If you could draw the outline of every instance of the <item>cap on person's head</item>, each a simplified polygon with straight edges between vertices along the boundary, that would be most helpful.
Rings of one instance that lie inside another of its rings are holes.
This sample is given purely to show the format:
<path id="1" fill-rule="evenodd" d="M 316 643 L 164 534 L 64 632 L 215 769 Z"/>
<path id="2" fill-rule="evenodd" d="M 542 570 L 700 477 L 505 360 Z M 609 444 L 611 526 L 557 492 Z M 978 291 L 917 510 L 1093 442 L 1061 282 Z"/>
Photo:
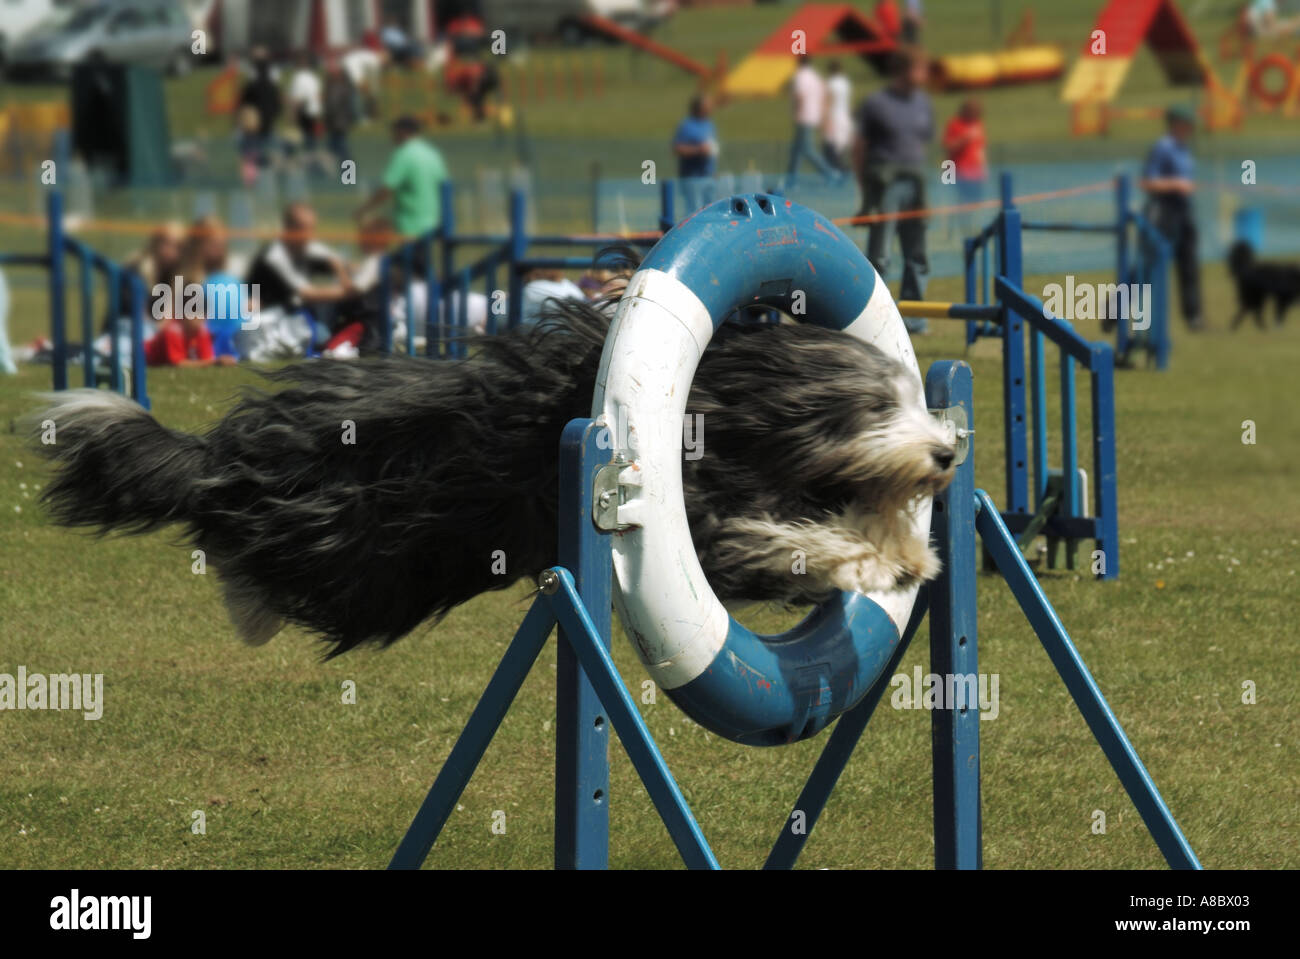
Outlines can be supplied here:
<path id="1" fill-rule="evenodd" d="M 1167 124 L 1181 123 L 1191 126 L 1195 126 L 1196 120 L 1195 113 L 1191 108 L 1184 105 L 1175 105 L 1167 109 L 1165 116 Z"/>
<path id="2" fill-rule="evenodd" d="M 419 120 L 411 115 L 407 114 L 399 117 L 392 123 L 392 130 L 394 134 L 405 136 L 418 133 L 420 126 Z"/>

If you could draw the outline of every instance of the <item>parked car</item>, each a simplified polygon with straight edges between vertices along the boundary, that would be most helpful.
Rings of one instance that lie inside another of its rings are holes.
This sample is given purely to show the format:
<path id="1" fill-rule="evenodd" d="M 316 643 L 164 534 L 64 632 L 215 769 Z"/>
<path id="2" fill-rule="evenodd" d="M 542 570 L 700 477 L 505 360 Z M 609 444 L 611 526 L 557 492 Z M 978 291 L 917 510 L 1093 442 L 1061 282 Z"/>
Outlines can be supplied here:
<path id="1" fill-rule="evenodd" d="M 46 21 L 23 37 L 8 53 L 5 71 L 12 77 L 39 76 L 69 77 L 75 64 L 85 62 L 125 63 L 159 66 L 173 73 L 182 73 L 188 70 L 192 60 L 192 25 L 182 6 L 157 0 L 128 0 L 80 8 L 68 18 Z"/>

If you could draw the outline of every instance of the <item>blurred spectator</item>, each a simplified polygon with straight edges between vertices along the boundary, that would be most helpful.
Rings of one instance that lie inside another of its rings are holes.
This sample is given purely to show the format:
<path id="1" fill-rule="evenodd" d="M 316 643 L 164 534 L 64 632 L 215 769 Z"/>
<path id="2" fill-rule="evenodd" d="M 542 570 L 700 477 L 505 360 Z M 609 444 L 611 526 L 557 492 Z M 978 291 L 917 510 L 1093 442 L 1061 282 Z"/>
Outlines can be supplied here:
<path id="1" fill-rule="evenodd" d="M 988 178 L 986 155 L 986 136 L 982 119 L 982 105 L 974 98 L 967 98 L 945 128 L 942 143 L 948 159 L 953 163 L 959 203 L 964 205 L 977 202 L 983 199 Z M 959 218 L 964 223 L 971 223 L 972 217 L 964 212 Z"/>
<path id="2" fill-rule="evenodd" d="M 340 163 L 349 158 L 348 135 L 358 119 L 356 93 L 351 79 L 337 57 L 331 57 L 326 61 L 323 97 L 323 121 L 327 139 L 327 145 L 336 162 Z"/>
<path id="3" fill-rule="evenodd" d="M 393 123 L 392 130 L 395 148 L 384 174 L 383 185 L 356 212 L 357 219 L 364 221 L 391 201 L 393 205 L 393 221 L 397 231 L 403 237 L 416 237 L 436 229 L 441 223 L 441 184 L 450 177 L 441 153 L 431 144 L 419 135 L 419 122 L 412 116 L 403 116 Z"/>
<path id="4" fill-rule="evenodd" d="M 389 18 L 379 33 L 379 40 L 394 62 L 403 66 L 407 66 L 418 58 L 420 53 L 419 47 L 398 24 L 395 19 Z"/>
<path id="5" fill-rule="evenodd" d="M 150 366 L 173 366 L 180 367 L 211 366 L 215 361 L 211 337 L 201 318 L 183 316 L 179 318 L 173 317 L 163 321 L 155 335 L 144 344 L 145 363 Z"/>
<path id="6" fill-rule="evenodd" d="M 241 135 L 240 153 L 246 164 L 251 165 L 254 177 L 258 168 L 264 168 L 270 164 L 270 152 L 275 125 L 282 110 L 282 100 L 279 86 L 274 76 L 269 55 L 264 48 L 258 47 L 252 53 L 253 76 L 242 89 L 239 100 L 240 109 L 237 114 Z M 249 170 L 244 170 L 247 183 Z"/>
<path id="7" fill-rule="evenodd" d="M 844 173 L 848 168 L 853 137 L 853 123 L 851 107 L 851 84 L 838 61 L 833 61 L 828 68 L 826 114 L 823 126 L 823 142 L 825 158 L 838 171 Z"/>
<path id="8" fill-rule="evenodd" d="M 583 290 L 559 270 L 534 270 L 528 276 L 522 292 L 521 325 L 535 324 L 545 311 L 547 303 L 552 300 L 577 299 L 586 302 L 587 297 Z"/>
<path id="9" fill-rule="evenodd" d="M 1143 213 L 1168 242 L 1172 250 L 1178 279 L 1180 304 L 1187 327 L 1193 331 L 1204 330 L 1198 251 L 1198 236 L 1193 198 L 1195 191 L 1195 161 L 1190 148 L 1190 140 L 1195 128 L 1195 114 L 1187 108 L 1173 106 L 1166 114 L 1168 133 L 1153 146 L 1148 155 L 1140 184 L 1149 196 Z"/>
<path id="10" fill-rule="evenodd" d="M 220 219 L 214 216 L 198 218 L 192 225 L 186 239 L 185 266 L 186 283 L 202 283 L 207 307 L 206 323 L 217 362 L 224 364 L 238 362 L 239 354 L 236 338 L 245 317 L 250 315 L 241 279 L 229 270 L 228 233 Z"/>
<path id="11" fill-rule="evenodd" d="M 184 249 L 184 232 L 179 223 L 167 222 L 152 230 L 143 249 L 125 262 L 126 268 L 137 275 L 142 282 L 145 293 L 145 318 L 153 318 L 155 301 L 161 298 L 170 299 L 176 278 L 183 275 Z M 121 315 L 129 316 L 131 310 L 129 283 L 123 283 L 119 310 Z"/>
<path id="12" fill-rule="evenodd" d="M 787 179 L 787 184 L 792 186 L 796 183 L 800 164 L 803 159 L 808 159 L 823 177 L 836 183 L 842 177 L 814 148 L 815 139 L 825 113 L 826 90 L 824 82 L 812 65 L 809 55 L 803 54 L 798 56 L 799 65 L 791 81 L 794 128 Z"/>
<path id="13" fill-rule="evenodd" d="M 302 148 L 309 153 L 315 150 L 318 126 L 323 113 L 321 80 L 313 68 L 310 57 L 301 53 L 297 59 L 296 69 L 291 78 L 289 90 L 289 105 L 301 138 Z"/>
<path id="14" fill-rule="evenodd" d="M 890 83 L 864 100 L 859 111 L 858 135 L 853 153 L 863 195 L 862 214 L 893 214 L 926 209 L 927 149 L 935 134 L 931 101 L 923 88 L 928 76 L 928 61 L 918 49 L 895 53 L 890 62 Z M 896 231 L 904 262 L 900 299 L 923 300 L 928 261 L 926 251 L 926 219 L 922 216 L 889 219 L 869 225 L 867 255 L 882 278 L 888 275 L 890 246 Z M 909 333 L 925 333 L 928 325 L 925 319 L 905 318 Z"/>
<path id="15" fill-rule="evenodd" d="M 305 203 L 294 203 L 285 208 L 282 219 L 283 228 L 281 236 L 263 247 L 252 259 L 246 277 L 247 284 L 257 287 L 257 302 L 252 306 L 258 314 L 275 309 L 289 311 L 326 306 L 338 302 L 353 293 L 354 289 L 342 259 L 331 248 L 315 239 L 316 213 Z M 332 281 L 318 282 L 313 277 L 329 275 Z"/>
<path id="16" fill-rule="evenodd" d="M 352 84 L 354 93 L 354 115 L 358 121 L 371 118 L 377 115 L 381 79 L 385 56 L 382 50 L 377 50 L 364 46 L 347 51 L 339 59 Z"/>
<path id="17" fill-rule="evenodd" d="M 901 14 L 896 0 L 879 0 L 874 7 L 873 14 L 875 20 L 889 37 L 898 37 L 902 31 L 902 23 Z"/>
<path id="18" fill-rule="evenodd" d="M 712 202 L 714 189 L 713 177 L 716 173 L 716 159 L 719 151 L 716 128 L 711 118 L 712 101 L 707 94 L 698 94 L 690 100 L 689 114 L 678 126 L 672 142 L 673 149 L 678 157 L 678 175 L 682 193 L 684 210 L 689 214 Z"/>
<path id="19" fill-rule="evenodd" d="M 914 45 L 920 44 L 924 17 L 922 0 L 905 0 L 905 8 L 902 20 L 901 39 L 905 44 Z"/>

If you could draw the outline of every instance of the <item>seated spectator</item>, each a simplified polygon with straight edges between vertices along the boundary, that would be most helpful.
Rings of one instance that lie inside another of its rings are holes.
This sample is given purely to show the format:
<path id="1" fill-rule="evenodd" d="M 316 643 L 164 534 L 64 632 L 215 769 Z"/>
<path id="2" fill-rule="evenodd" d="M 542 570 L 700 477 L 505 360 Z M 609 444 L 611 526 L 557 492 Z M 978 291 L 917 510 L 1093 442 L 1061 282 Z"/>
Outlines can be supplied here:
<path id="1" fill-rule="evenodd" d="M 569 279 L 559 270 L 534 270 L 529 274 L 522 291 L 521 325 L 530 325 L 536 323 L 544 311 L 547 302 L 551 300 L 576 299 L 586 301 L 587 296 L 579 286 Z"/>
<path id="2" fill-rule="evenodd" d="M 186 240 L 186 283 L 203 283 L 206 308 L 206 326 L 212 338 L 214 352 L 219 363 L 235 363 L 240 359 L 237 341 L 237 335 L 245 318 L 251 317 L 243 283 L 229 268 L 228 235 L 224 225 L 215 215 L 198 218 L 192 225 Z"/>
<path id="3" fill-rule="evenodd" d="M 313 210 L 306 203 L 292 203 L 285 209 L 282 219 L 283 231 L 280 237 L 263 247 L 254 257 L 250 264 L 246 281 L 259 287 L 258 309 L 265 310 L 275 308 L 299 309 L 337 302 L 352 294 L 354 289 L 342 258 L 327 245 L 315 239 L 317 219 Z M 334 282 L 317 282 L 311 278 L 328 273 Z"/>
<path id="4" fill-rule="evenodd" d="M 147 320 L 153 317 L 155 301 L 161 297 L 171 297 L 176 278 L 183 273 L 184 246 L 185 236 L 182 227 L 174 222 L 168 222 L 155 228 L 148 236 L 145 247 L 124 263 L 127 269 L 139 276 L 145 291 L 145 315 Z M 123 282 L 120 297 L 119 312 L 129 316 L 131 306 L 129 284 Z"/>
<path id="5" fill-rule="evenodd" d="M 363 222 L 357 243 L 364 256 L 353 272 L 353 282 L 358 294 L 342 308 L 351 321 L 339 326 L 323 350 L 324 355 L 336 358 L 351 358 L 357 355 L 381 350 L 384 342 L 381 272 L 382 259 L 396 239 L 392 222 L 379 216 Z M 410 281 L 410 308 L 408 313 L 407 298 L 408 286 L 399 257 L 390 264 L 389 309 L 395 350 L 403 350 L 406 344 L 408 318 L 413 317 L 418 329 L 423 329 L 427 318 L 428 290 L 423 278 L 418 275 Z M 483 334 L 487 325 L 488 299 L 483 293 L 471 291 L 467 298 L 467 322 L 470 332 Z M 451 317 L 442 316 L 445 306 L 439 303 L 439 325 L 445 335 L 452 335 L 459 315 L 460 294 L 453 290 L 449 296 Z M 426 339 L 420 334 L 415 339 L 417 350 L 424 345 Z"/>
<path id="6" fill-rule="evenodd" d="M 195 317 L 165 319 L 153 337 L 146 342 L 144 350 L 146 363 L 150 366 L 165 366 L 188 367 L 212 365 L 215 360 L 211 337 L 206 328 L 202 319 Z"/>

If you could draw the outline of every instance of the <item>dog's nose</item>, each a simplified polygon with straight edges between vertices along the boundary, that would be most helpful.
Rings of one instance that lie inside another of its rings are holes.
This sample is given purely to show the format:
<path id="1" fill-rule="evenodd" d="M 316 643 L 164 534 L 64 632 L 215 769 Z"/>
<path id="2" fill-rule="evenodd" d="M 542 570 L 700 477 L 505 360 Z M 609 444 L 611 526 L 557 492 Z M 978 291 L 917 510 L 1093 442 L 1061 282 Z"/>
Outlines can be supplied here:
<path id="1" fill-rule="evenodd" d="M 955 457 L 954 451 L 946 447 L 936 447 L 932 453 L 933 458 L 935 462 L 941 470 L 947 470 L 952 464 Z"/>

